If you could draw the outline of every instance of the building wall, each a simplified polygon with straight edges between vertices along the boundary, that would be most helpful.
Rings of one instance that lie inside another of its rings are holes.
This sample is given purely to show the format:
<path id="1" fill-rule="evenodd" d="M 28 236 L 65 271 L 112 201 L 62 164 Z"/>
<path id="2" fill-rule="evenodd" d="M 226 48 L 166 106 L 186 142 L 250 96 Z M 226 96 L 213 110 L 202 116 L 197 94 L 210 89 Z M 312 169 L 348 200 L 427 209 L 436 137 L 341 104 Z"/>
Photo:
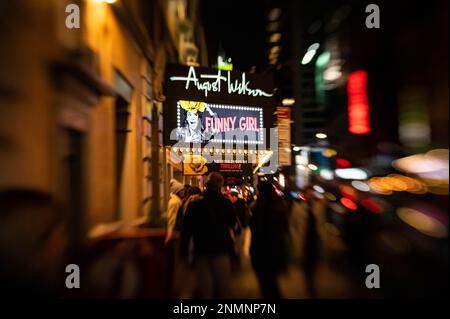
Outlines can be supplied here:
<path id="1" fill-rule="evenodd" d="M 89 182 L 88 213 L 90 217 L 90 225 L 115 221 L 115 205 L 119 205 L 120 217 L 125 224 L 129 224 L 135 219 L 143 214 L 142 207 L 142 185 L 140 177 L 142 170 L 142 158 L 141 145 L 142 127 L 141 123 L 142 115 L 142 97 L 143 93 L 142 77 L 146 75 L 148 64 L 140 51 L 124 27 L 120 25 L 111 6 L 103 3 L 87 1 L 85 5 L 85 29 L 83 33 L 83 38 L 86 43 L 98 56 L 101 77 L 108 83 L 120 91 L 115 82 L 115 72 L 119 72 L 129 84 L 132 89 L 129 105 L 129 113 L 128 128 L 129 132 L 126 139 L 125 154 L 121 179 L 122 181 L 118 197 L 114 198 L 117 185 L 116 180 L 116 151 L 115 136 L 116 132 L 115 121 L 115 98 L 103 98 L 92 113 L 91 128 L 88 139 L 89 149 Z"/>
<path id="2" fill-rule="evenodd" d="M 53 143 L 51 137 L 54 131 L 53 119 L 55 115 L 51 108 L 51 100 L 49 76 L 44 62 L 51 58 L 52 52 L 48 49 L 53 47 L 55 39 L 51 23 L 52 9 L 49 1 L 32 1 L 0 2 L 0 34 L 1 38 L 0 55 L 0 188 L 27 188 L 48 192 L 52 191 L 52 179 L 54 175 L 52 161 Z"/>
<path id="3" fill-rule="evenodd" d="M 149 3 L 143 0 L 123 0 L 112 5 L 94 0 L 24 0 L 16 2 L 0 1 L 0 35 L 2 42 L 0 49 L 0 189 L 14 188 L 33 189 L 52 195 L 67 208 L 72 216 L 82 221 L 83 233 L 99 225 L 122 221 L 125 226 L 150 213 L 153 203 L 158 202 L 160 212 L 165 209 L 167 198 L 166 192 L 170 170 L 163 155 L 159 157 L 160 178 L 152 187 L 151 156 L 151 145 L 157 143 L 162 154 L 164 148 L 160 140 L 161 133 L 150 130 L 155 121 L 163 122 L 152 116 L 152 108 L 159 106 L 158 114 L 162 114 L 162 103 L 158 99 L 152 82 L 159 71 L 160 79 L 164 78 L 164 63 L 177 61 L 179 50 L 170 38 L 165 12 L 167 3 L 163 1 Z M 117 96 L 104 96 L 92 82 L 82 80 L 88 75 L 113 89 L 127 101 L 129 114 L 121 178 L 120 191 L 116 192 L 118 175 L 117 171 L 116 108 Z M 82 203 L 74 209 L 70 183 L 67 158 L 70 144 L 69 130 L 80 133 L 81 143 L 80 196 Z M 66 5 L 73 3 L 81 6 L 81 29 L 66 29 Z M 162 16 L 154 28 L 152 19 L 145 20 L 146 12 Z M 159 198 L 153 198 L 155 185 L 159 186 Z M 137 24 L 137 30 L 129 26 L 127 18 Z M 117 82 L 117 73 L 124 79 L 125 86 Z M 128 84 L 132 93 L 125 92 Z M 163 87 L 160 81 L 156 88 Z M 160 65 L 157 73 L 155 65 Z M 58 71 L 53 69 L 58 64 Z"/>

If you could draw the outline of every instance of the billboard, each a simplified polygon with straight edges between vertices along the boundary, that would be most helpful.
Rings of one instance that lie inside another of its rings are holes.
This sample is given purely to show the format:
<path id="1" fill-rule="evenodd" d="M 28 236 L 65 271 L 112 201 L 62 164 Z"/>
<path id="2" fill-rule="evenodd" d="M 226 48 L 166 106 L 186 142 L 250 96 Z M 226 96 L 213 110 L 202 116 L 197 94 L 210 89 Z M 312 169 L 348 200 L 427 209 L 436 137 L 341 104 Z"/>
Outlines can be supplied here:
<path id="1" fill-rule="evenodd" d="M 266 147 L 270 139 L 268 128 L 273 127 L 273 115 L 275 108 L 273 82 L 270 74 L 259 75 L 233 71 L 169 64 L 166 69 L 166 75 L 164 91 L 166 98 L 164 105 L 164 144 L 172 147 L 171 156 L 182 163 L 183 174 L 187 176 L 200 176 L 212 171 L 218 171 L 225 175 L 235 176 L 252 174 L 253 165 L 258 163 L 261 158 L 267 155 Z"/>
<path id="2" fill-rule="evenodd" d="M 222 143 L 249 144 L 263 144 L 263 109 L 259 107 L 241 106 L 231 105 L 215 104 L 203 102 L 181 100 L 177 102 L 177 118 L 176 135 L 171 137 L 172 141 L 188 143 L 199 143 L 204 144 L 213 142 Z"/>
<path id="3" fill-rule="evenodd" d="M 180 142 L 200 144 L 204 145 L 210 143 L 256 144 L 260 145 L 264 144 L 264 125 L 270 124 L 275 105 L 273 99 L 274 91 L 271 76 L 265 75 L 246 74 L 245 72 L 237 72 L 178 65 L 168 65 L 166 70 L 165 91 L 167 98 L 164 107 L 164 145 L 173 145 Z"/>

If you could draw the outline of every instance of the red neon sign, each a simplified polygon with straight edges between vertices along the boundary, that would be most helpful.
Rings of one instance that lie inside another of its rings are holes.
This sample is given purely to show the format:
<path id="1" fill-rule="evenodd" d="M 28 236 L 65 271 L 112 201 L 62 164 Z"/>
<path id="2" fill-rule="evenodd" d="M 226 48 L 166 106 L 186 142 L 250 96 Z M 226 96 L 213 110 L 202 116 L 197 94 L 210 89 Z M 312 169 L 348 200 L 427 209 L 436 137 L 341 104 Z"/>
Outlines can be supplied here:
<path id="1" fill-rule="evenodd" d="M 367 77 L 368 75 L 366 71 L 355 71 L 350 74 L 348 78 L 348 104 L 349 126 L 349 131 L 354 134 L 366 134 L 370 132 L 369 113 L 369 108 L 367 92 Z"/>

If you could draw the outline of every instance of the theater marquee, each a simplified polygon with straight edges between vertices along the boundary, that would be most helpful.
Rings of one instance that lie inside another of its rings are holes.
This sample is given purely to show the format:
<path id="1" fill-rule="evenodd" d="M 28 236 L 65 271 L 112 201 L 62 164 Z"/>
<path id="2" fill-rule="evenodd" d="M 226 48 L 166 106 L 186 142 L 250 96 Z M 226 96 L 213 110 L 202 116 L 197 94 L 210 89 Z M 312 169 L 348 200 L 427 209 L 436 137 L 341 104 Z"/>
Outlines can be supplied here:
<path id="1" fill-rule="evenodd" d="M 183 171 L 185 175 L 204 175 L 211 171 L 219 171 L 225 174 L 247 174 L 255 163 L 254 156 L 263 154 L 269 144 L 268 129 L 273 127 L 272 118 L 275 110 L 273 82 L 271 76 L 250 74 L 246 73 L 175 65 L 168 65 L 166 69 L 165 91 L 166 101 L 164 105 L 164 144 L 170 146 L 175 150 L 182 151 Z M 214 154 L 214 160 L 206 162 L 208 154 Z M 206 158 L 202 156 L 189 156 L 188 153 L 205 154 Z"/>
<path id="2" fill-rule="evenodd" d="M 245 73 L 175 65 L 168 65 L 166 70 L 165 93 L 167 100 L 164 106 L 164 139 L 165 145 L 173 145 L 180 142 L 202 144 L 215 143 L 252 144 L 263 145 L 265 140 L 263 127 L 271 127 L 271 118 L 274 108 L 273 96 L 274 92 L 271 77 Z"/>
<path id="3" fill-rule="evenodd" d="M 263 109 L 259 107 L 239 106 L 207 103 L 203 102 L 189 101 L 182 100 L 177 102 L 177 126 L 175 140 L 179 142 L 192 143 L 219 143 L 252 144 L 263 144 L 264 140 L 263 123 Z"/>

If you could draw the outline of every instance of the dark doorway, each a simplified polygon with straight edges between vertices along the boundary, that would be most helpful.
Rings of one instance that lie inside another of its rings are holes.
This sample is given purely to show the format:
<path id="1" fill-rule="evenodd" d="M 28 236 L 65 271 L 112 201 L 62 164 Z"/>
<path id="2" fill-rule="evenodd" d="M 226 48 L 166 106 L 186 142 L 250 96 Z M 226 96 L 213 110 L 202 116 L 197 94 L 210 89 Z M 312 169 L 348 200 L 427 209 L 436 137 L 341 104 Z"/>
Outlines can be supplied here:
<path id="1" fill-rule="evenodd" d="M 69 235 L 70 242 L 75 248 L 82 244 L 85 232 L 84 227 L 85 223 L 83 189 L 83 133 L 73 129 L 64 129 L 64 133 L 65 151 L 63 156 L 64 178 L 63 182 L 65 186 L 65 194 L 68 214 L 67 218 Z"/>
<path id="2" fill-rule="evenodd" d="M 115 116 L 116 126 L 116 192 L 116 204 L 115 219 L 120 221 L 121 217 L 120 193 L 122 188 L 122 181 L 124 166 L 124 162 L 126 150 L 126 146 L 127 134 L 131 132 L 128 128 L 129 117 L 130 115 L 129 109 L 129 105 L 127 101 L 121 97 L 118 97 L 115 104 L 116 112 Z"/>

